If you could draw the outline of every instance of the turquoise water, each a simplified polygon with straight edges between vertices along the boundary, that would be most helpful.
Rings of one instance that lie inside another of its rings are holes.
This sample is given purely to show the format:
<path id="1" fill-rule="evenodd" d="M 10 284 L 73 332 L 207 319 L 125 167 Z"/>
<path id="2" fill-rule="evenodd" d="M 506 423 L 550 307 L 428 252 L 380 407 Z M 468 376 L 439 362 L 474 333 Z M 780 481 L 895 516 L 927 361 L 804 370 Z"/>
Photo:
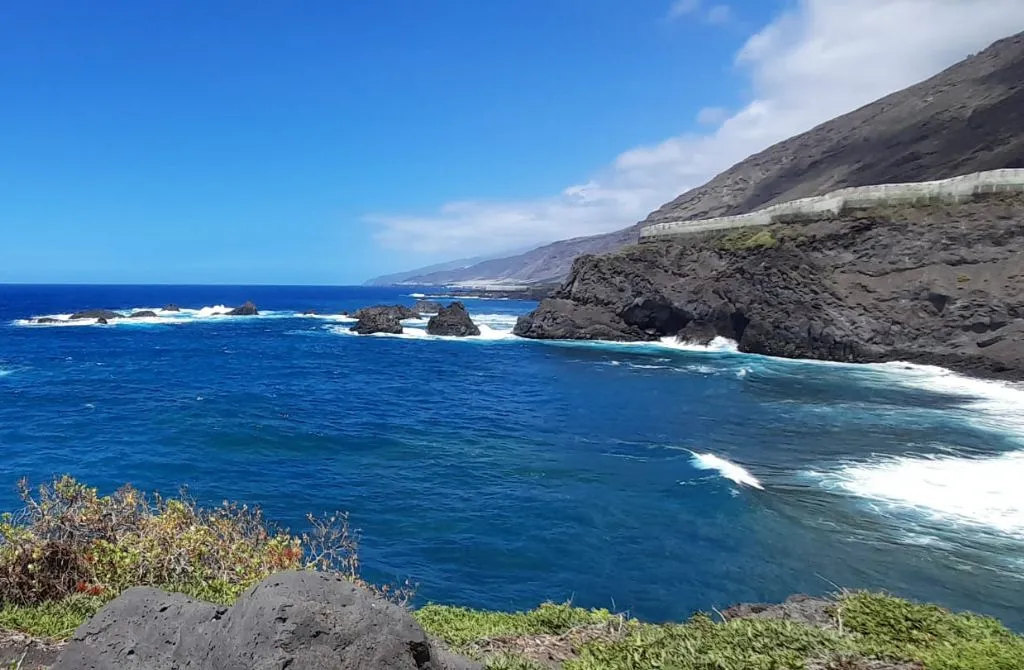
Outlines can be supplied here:
<path id="1" fill-rule="evenodd" d="M 414 580 L 421 600 L 495 608 L 525 608 L 550 599 L 613 608 L 651 619 L 680 619 L 699 609 L 845 587 L 871 587 L 993 614 L 1024 629 L 1024 584 L 1019 577 L 1024 528 L 1023 390 L 1010 386 L 968 380 L 937 369 L 898 365 L 852 366 L 775 360 L 734 353 L 725 341 L 710 347 L 529 342 L 510 335 L 516 316 L 532 308 L 531 302 L 466 300 L 484 335 L 461 341 L 425 337 L 418 322 L 402 337 L 353 336 L 342 317 L 300 317 L 307 308 L 330 314 L 379 302 L 414 302 L 409 290 L 372 288 L 0 286 L 0 509 L 17 506 L 15 484 L 22 475 L 36 482 L 65 471 L 108 491 L 125 482 L 171 494 L 184 484 L 201 501 L 237 500 L 262 505 L 271 518 L 300 531 L 305 514 L 347 509 L 364 534 L 362 557 L 370 578 Z M 84 307 L 151 308 L 172 302 L 189 309 L 142 323 L 26 326 L 26 317 L 65 314 Z M 259 317 L 221 317 L 213 307 L 250 299 L 261 307 Z"/>

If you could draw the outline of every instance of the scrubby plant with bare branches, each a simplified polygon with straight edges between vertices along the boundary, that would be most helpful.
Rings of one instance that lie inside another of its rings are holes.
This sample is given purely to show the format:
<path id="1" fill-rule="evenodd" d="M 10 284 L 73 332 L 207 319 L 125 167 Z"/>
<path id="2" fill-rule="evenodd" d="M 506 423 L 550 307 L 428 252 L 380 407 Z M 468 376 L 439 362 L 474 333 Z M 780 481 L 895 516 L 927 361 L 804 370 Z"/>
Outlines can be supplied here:
<path id="1" fill-rule="evenodd" d="M 363 583 L 359 576 L 358 534 L 349 528 L 348 515 L 338 514 L 324 518 L 309 516 L 310 531 L 297 537 L 269 523 L 258 507 L 226 503 L 212 508 L 203 508 L 183 492 L 177 499 L 145 494 L 128 485 L 107 496 L 100 496 L 96 490 L 66 476 L 32 490 L 24 480 L 18 485 L 25 508 L 19 513 L 0 517 L 0 602 L 26 606 L 60 600 L 79 594 L 109 598 L 132 586 L 149 585 L 179 591 L 213 602 L 231 602 L 250 586 L 276 571 L 302 568 L 340 571 L 352 580 Z M 404 602 L 410 594 L 405 588 L 377 588 L 379 594 Z"/>

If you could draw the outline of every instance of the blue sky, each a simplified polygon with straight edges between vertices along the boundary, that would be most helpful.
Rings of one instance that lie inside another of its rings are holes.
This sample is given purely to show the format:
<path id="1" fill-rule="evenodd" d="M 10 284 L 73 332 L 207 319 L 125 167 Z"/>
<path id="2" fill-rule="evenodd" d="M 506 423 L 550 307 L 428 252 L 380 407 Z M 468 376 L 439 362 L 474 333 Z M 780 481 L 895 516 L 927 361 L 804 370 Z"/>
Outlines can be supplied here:
<path id="1" fill-rule="evenodd" d="M 829 35 L 818 23 L 841 26 L 849 20 L 823 7 L 916 4 L 969 5 L 958 0 L 735 0 L 727 4 L 694 0 L 432 0 L 376 0 L 372 2 L 40 2 L 7 3 L 0 24 L 0 282 L 247 283 L 357 283 L 375 274 L 631 225 L 651 208 L 764 145 L 937 70 L 1024 21 L 1016 1 L 991 0 L 1003 13 L 964 29 L 962 16 L 949 14 L 947 29 L 970 33 L 886 75 L 835 87 L 840 93 L 778 121 L 772 105 L 800 98 L 778 81 L 829 55 L 798 53 Z M 769 128 L 751 121 L 763 102 L 774 119 Z"/>

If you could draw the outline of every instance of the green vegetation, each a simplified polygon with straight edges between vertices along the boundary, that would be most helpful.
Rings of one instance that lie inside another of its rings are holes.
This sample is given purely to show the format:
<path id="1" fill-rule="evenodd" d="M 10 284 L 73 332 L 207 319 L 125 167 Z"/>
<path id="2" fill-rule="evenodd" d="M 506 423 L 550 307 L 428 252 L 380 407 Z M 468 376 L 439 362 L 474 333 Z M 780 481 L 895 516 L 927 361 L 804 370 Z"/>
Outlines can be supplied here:
<path id="1" fill-rule="evenodd" d="M 533 611 L 511 613 L 474 610 L 450 606 L 428 605 L 416 611 L 415 616 L 422 626 L 454 646 L 462 647 L 477 641 L 505 637 L 547 634 L 552 635 L 563 634 L 572 629 L 585 626 L 601 626 L 621 620 L 606 610 L 590 610 L 574 608 L 567 604 L 545 603 Z"/>
<path id="2" fill-rule="evenodd" d="M 768 619 L 739 619 L 718 623 L 702 613 L 685 623 L 657 625 L 619 619 L 604 611 L 591 611 L 549 604 L 527 613 L 499 614 L 432 605 L 415 613 L 424 628 L 462 652 L 484 660 L 488 668 L 526 670 L 550 666 L 551 650 L 569 645 L 572 652 L 561 665 L 566 670 L 638 670 L 658 667 L 679 670 L 771 670 L 782 669 L 851 670 L 868 669 L 867 660 L 915 663 L 927 670 L 1013 670 L 1024 668 L 1024 638 L 1010 632 L 993 619 L 970 614 L 954 614 L 936 606 L 917 604 L 883 594 L 846 592 L 835 603 L 832 628 L 820 628 L 801 623 Z"/>
<path id="3" fill-rule="evenodd" d="M 960 273 L 962 274 L 958 274 L 956 280 L 958 284 L 962 284 L 970 282 L 970 276 Z"/>
<path id="4" fill-rule="evenodd" d="M 762 229 L 753 232 L 749 229 L 741 229 L 737 231 L 719 238 L 717 246 L 722 250 L 731 251 L 743 251 L 774 248 L 779 242 L 770 230 Z"/>
<path id="5" fill-rule="evenodd" d="M 0 630 L 16 631 L 39 638 L 62 639 L 70 636 L 83 621 L 94 614 L 106 602 L 101 598 L 83 595 L 69 597 L 61 601 L 47 602 L 32 606 L 6 604 L 0 607 Z"/>
<path id="6" fill-rule="evenodd" d="M 23 512 L 0 519 L 0 630 L 18 631 L 35 637 L 63 639 L 114 595 L 133 585 L 153 585 L 229 604 L 247 588 L 276 570 L 303 568 L 337 570 L 360 584 L 357 540 L 344 515 L 323 519 L 309 518 L 312 532 L 296 537 L 267 523 L 258 509 L 228 504 L 206 510 L 187 498 L 148 497 L 128 486 L 107 497 L 65 476 L 33 492 L 22 483 Z M 529 612 L 501 613 L 430 604 L 412 613 L 425 629 L 460 653 L 482 660 L 490 670 L 645 670 L 652 668 L 687 670 L 1015 670 L 1024 669 L 1024 640 L 992 619 L 972 614 L 955 614 L 934 605 L 918 604 L 883 594 L 851 592 L 841 594 L 827 612 L 831 625 L 823 627 L 779 619 L 736 619 L 719 622 L 702 613 L 683 623 L 649 624 L 610 612 L 549 603 Z M 385 597 L 405 604 L 411 592 L 406 588 L 375 590 Z"/>

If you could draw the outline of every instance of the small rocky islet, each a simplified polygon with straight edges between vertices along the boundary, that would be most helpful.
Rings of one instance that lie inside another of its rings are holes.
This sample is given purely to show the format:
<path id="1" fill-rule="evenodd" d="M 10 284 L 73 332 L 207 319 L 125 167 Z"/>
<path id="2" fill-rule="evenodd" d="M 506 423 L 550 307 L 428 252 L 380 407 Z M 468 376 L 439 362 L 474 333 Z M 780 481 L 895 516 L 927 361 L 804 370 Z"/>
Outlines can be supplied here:
<path id="1" fill-rule="evenodd" d="M 479 336 L 481 331 L 472 320 L 468 311 L 462 302 L 456 301 L 445 307 L 439 303 L 431 301 L 419 301 L 412 308 L 401 305 L 380 305 L 363 308 L 350 315 L 358 321 L 349 330 L 358 334 L 372 334 L 376 333 L 395 334 L 403 333 L 402 320 L 423 319 L 423 313 L 433 313 L 426 327 L 426 332 L 430 335 L 456 337 Z"/>
<path id="2" fill-rule="evenodd" d="M 108 309 L 97 309 L 91 308 L 74 312 L 66 319 L 51 317 L 38 317 L 31 321 L 36 324 L 55 324 L 70 321 L 77 321 L 90 319 L 95 321 L 97 325 L 107 325 L 111 320 L 124 319 L 155 318 L 161 316 L 154 310 L 140 310 L 128 313 L 124 313 Z M 230 316 L 254 316 L 259 314 L 257 307 L 252 301 L 247 301 L 240 306 L 233 308 L 223 314 Z M 163 307 L 158 311 L 178 313 L 182 309 L 177 305 L 172 303 Z"/>

